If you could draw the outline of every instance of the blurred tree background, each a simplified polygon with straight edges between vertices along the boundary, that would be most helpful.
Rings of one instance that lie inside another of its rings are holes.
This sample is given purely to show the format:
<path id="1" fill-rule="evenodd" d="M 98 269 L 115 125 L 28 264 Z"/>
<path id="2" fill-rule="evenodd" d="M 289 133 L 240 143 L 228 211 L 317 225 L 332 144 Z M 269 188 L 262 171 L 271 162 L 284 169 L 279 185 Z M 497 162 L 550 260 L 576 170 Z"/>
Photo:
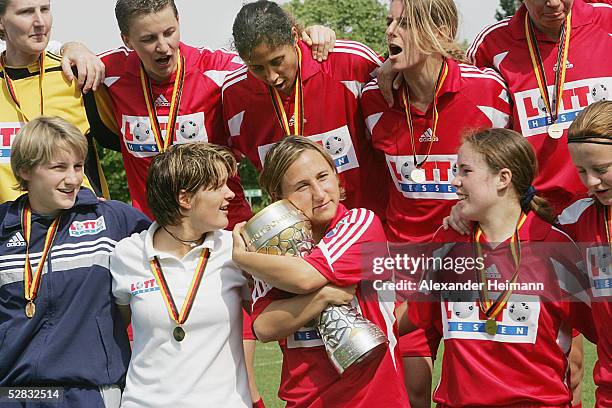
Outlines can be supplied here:
<path id="1" fill-rule="evenodd" d="M 500 9 L 497 10 L 495 14 L 495 18 L 499 21 L 515 14 L 516 11 L 519 7 L 522 1 L 518 0 L 500 0 Z"/>
<path id="2" fill-rule="evenodd" d="M 386 28 L 387 6 L 376 0 L 291 0 L 282 7 L 294 16 L 304 27 L 317 24 L 325 25 L 335 30 L 337 38 L 354 40 L 366 44 L 382 56 L 387 50 L 384 34 Z"/>

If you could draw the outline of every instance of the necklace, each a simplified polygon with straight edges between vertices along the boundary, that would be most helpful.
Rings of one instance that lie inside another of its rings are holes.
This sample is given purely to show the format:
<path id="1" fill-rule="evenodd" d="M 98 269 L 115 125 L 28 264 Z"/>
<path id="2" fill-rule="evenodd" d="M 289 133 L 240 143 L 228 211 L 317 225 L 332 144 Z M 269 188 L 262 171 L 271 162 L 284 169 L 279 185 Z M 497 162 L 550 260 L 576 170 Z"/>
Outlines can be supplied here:
<path id="1" fill-rule="evenodd" d="M 195 247 L 200 244 L 203 239 L 204 235 L 203 235 L 199 238 L 192 240 L 185 240 L 178 237 L 170 231 L 164 226 L 162 228 L 173 238 L 183 244 L 190 246 L 191 248 Z"/>

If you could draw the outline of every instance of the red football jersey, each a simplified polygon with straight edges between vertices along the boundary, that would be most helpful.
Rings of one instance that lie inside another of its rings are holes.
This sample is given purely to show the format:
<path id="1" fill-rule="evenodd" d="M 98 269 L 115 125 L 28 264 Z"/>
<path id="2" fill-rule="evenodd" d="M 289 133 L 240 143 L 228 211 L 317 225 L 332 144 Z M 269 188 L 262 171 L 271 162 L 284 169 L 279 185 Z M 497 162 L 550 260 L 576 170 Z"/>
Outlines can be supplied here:
<path id="1" fill-rule="evenodd" d="M 455 290 L 451 290 L 436 301 L 410 304 L 409 318 L 420 327 L 436 326 L 444 336 L 444 349 L 441 378 L 433 399 L 442 407 L 513 407 L 526 406 L 549 407 L 569 406 L 571 399 L 568 374 L 568 359 L 572 338 L 572 327 L 576 327 L 592 340 L 597 338 L 592 326 L 591 313 L 586 297 L 586 303 L 576 300 L 584 292 L 577 290 L 572 301 L 562 300 L 559 296 L 567 295 L 562 283 L 573 282 L 572 277 L 582 276 L 576 265 L 582 256 L 568 236 L 530 212 L 519 230 L 521 249 L 518 283 L 542 283 L 543 289 L 514 290 L 502 310 L 496 317 L 496 335 L 488 334 L 485 329 L 486 317 L 481 310 L 478 291 L 458 296 Z M 509 240 L 494 247 L 487 246 L 486 237 L 482 242 L 486 254 L 484 263 L 487 282 L 498 284 L 510 281 L 515 269 L 515 264 L 509 248 Z M 470 237 L 462 236 L 451 230 L 441 231 L 434 241 L 447 243 L 439 254 L 444 260 L 475 256 Z M 462 275 L 450 271 L 438 275 L 438 282 L 449 282 L 460 277 L 462 282 L 478 282 L 474 269 Z M 496 301 L 501 291 L 491 290 L 487 297 Z"/>
<path id="2" fill-rule="evenodd" d="M 410 178 L 410 173 L 415 168 L 410 134 L 401 93 L 395 91 L 393 107 L 389 108 L 382 95 L 375 80 L 364 87 L 361 104 L 374 147 L 384 153 L 392 182 L 386 202 L 385 225 L 389 242 L 429 242 L 458 197 L 450 184 L 456 173 L 457 151 L 461 143 L 461 136 L 470 131 L 493 127 L 508 127 L 510 111 L 506 87 L 499 74 L 490 69 L 479 69 L 447 58 L 449 71 L 440 92 L 437 107 L 439 115 L 436 134 L 432 136 L 433 122 L 433 103 L 425 113 L 412 106 L 411 111 L 417 163 L 425 160 L 431 142 L 431 151 L 424 165 L 426 180 L 418 184 Z"/>
<path id="3" fill-rule="evenodd" d="M 358 286 L 352 304 L 360 310 L 363 316 L 378 326 L 387 335 L 389 342 L 388 349 L 379 364 L 363 365 L 360 370 L 347 371 L 341 377 L 330 362 L 316 327 L 303 327 L 285 340 L 279 342 L 283 355 L 283 361 L 279 397 L 287 402 L 287 407 L 332 407 L 336 406 L 355 407 L 410 407 L 403 381 L 403 369 L 397 346 L 397 327 L 394 314 L 394 303 L 392 299 L 383 300 L 372 287 L 365 284 Z M 360 283 L 370 275 L 369 271 L 364 271 L 364 266 L 373 255 L 370 251 L 374 248 L 386 248 L 384 232 L 380 221 L 373 212 L 365 209 L 348 210 L 340 204 L 325 236 L 305 259 L 333 284 L 344 286 Z M 272 301 L 294 296 L 258 282 L 254 292 L 253 321 Z M 388 256 L 385 249 L 379 256 Z"/>
<path id="4" fill-rule="evenodd" d="M 327 60 L 321 63 L 313 59 L 309 48 L 302 41 L 298 42 L 302 52 L 301 72 L 303 85 L 304 117 L 303 135 L 314 141 L 321 143 L 333 158 L 346 194 L 345 204 L 350 208 L 365 207 L 381 213 L 388 184 L 382 156 L 374 151 L 366 138 L 363 120 L 358 104 L 358 97 L 364 84 L 371 80 L 371 74 L 381 63 L 380 59 L 370 48 L 357 42 L 338 40 Z M 267 84 L 255 78 L 245 67 L 228 75 L 223 86 L 223 112 L 230 136 L 230 145 L 248 157 L 258 170 L 262 169 L 265 156 L 270 147 L 284 136 L 284 131 L 278 121 Z M 294 95 L 282 95 L 285 112 L 289 118 L 290 127 L 293 132 Z"/>
<path id="5" fill-rule="evenodd" d="M 151 160 L 159 152 L 151 128 L 141 84 L 140 71 L 141 61 L 136 53 L 123 47 L 100 55 L 106 67 L 106 77 L 105 82 L 113 101 L 115 117 L 123 138 L 122 149 L 123 160 L 133 205 L 152 218 L 146 196 L 146 179 Z M 185 79 L 172 143 L 207 142 L 226 145 L 226 137 L 223 126 L 221 102 L 221 85 L 226 74 L 240 66 L 242 62 L 237 55 L 223 50 L 212 50 L 205 48 L 194 48 L 181 43 L 180 50 L 185 59 Z M 166 83 L 152 83 L 153 97 L 163 135 L 165 135 L 174 82 L 174 74 Z M 238 176 L 227 181 L 230 188 L 236 193 L 236 197 L 230 204 L 230 225 L 250 218 L 251 210 L 244 198 Z"/>
<path id="6" fill-rule="evenodd" d="M 532 65 L 525 33 L 525 19 L 526 9 L 523 4 L 514 16 L 489 26 L 478 35 L 468 51 L 468 57 L 475 66 L 496 68 L 506 80 L 513 102 L 513 128 L 523 134 L 535 148 L 539 164 L 539 173 L 534 185 L 553 205 L 557 213 L 571 203 L 573 197 L 585 191 L 571 162 L 567 146 L 567 132 L 557 141 L 547 135 L 548 119 Z M 612 6 L 601 3 L 588 4 L 581 0 L 575 0 L 573 4 L 570 42 L 564 90 L 560 106 L 558 122 L 566 130 L 583 108 L 596 101 L 612 98 L 612 40 L 610 34 L 612 23 Z M 549 95 L 553 93 L 559 42 L 551 40 L 538 31 L 536 35 L 545 70 Z"/>
<path id="7" fill-rule="evenodd" d="M 612 406 L 612 308 L 610 304 L 612 297 L 612 266 L 610 260 L 610 248 L 606 234 L 604 207 L 592 198 L 585 198 L 577 201 L 564 210 L 559 217 L 559 222 L 561 226 L 568 234 L 574 238 L 585 254 L 585 267 L 588 273 L 591 284 L 593 318 L 598 331 L 599 340 L 597 344 L 598 359 L 593 374 L 595 383 L 598 387 L 596 394 L 597 398 L 597 406 L 602 408 Z"/>

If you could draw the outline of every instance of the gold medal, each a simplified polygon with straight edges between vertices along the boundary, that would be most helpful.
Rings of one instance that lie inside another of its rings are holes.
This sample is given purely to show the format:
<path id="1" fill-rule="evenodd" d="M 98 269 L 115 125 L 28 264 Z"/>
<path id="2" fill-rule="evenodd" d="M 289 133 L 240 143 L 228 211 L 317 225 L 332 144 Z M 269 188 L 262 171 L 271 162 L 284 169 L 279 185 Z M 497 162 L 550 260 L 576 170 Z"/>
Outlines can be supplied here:
<path id="1" fill-rule="evenodd" d="M 180 326 L 176 326 L 173 331 L 173 335 L 174 339 L 178 342 L 181 342 L 185 337 L 185 333 L 184 329 Z"/>
<path id="2" fill-rule="evenodd" d="M 497 329 L 498 325 L 495 319 L 488 319 L 485 323 L 485 330 L 488 334 L 493 335 L 494 335 L 497 333 Z"/>
<path id="3" fill-rule="evenodd" d="M 557 123 L 553 123 L 548 127 L 547 132 L 549 136 L 553 139 L 560 139 L 563 135 L 563 129 L 561 125 Z"/>
<path id="4" fill-rule="evenodd" d="M 410 173 L 410 179 L 416 183 L 424 183 L 426 180 L 426 175 L 425 170 L 420 168 L 415 168 L 417 169 L 413 169 Z"/>
<path id="5" fill-rule="evenodd" d="M 26 304 L 25 309 L 25 315 L 29 318 L 31 319 L 35 314 L 36 309 L 35 305 L 33 301 L 30 301 Z"/>

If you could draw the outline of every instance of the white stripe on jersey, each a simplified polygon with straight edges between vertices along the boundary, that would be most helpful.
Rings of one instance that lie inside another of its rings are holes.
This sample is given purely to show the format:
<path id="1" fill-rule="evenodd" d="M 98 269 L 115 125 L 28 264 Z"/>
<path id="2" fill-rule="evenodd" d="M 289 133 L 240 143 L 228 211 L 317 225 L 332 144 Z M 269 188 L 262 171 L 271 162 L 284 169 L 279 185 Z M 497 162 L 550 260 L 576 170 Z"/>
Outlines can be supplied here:
<path id="1" fill-rule="evenodd" d="M 97 55 L 100 59 L 101 58 L 105 56 L 117 53 L 121 53 L 127 56 L 128 55 L 133 51 L 129 50 L 126 46 L 122 46 L 117 48 L 105 51 Z"/>
<path id="2" fill-rule="evenodd" d="M 229 79 L 226 76 L 226 80 L 222 88 L 222 99 L 225 90 L 234 84 L 247 79 L 247 77 L 246 73 L 241 76 L 235 78 L 231 80 L 227 80 Z"/>
<path id="3" fill-rule="evenodd" d="M 329 253 L 328 261 L 331 265 L 341 257 L 368 229 L 374 218 L 374 212 L 361 208 L 350 210 L 350 216 L 351 218 L 348 224 L 343 225 L 330 242 L 325 245 Z"/>
<path id="4" fill-rule="evenodd" d="M 506 85 L 505 82 L 498 77 L 497 76 L 482 74 L 473 74 L 465 73 L 461 75 L 463 76 L 461 77 L 468 78 L 477 78 L 490 79 L 495 81 L 499 84 L 506 89 Z"/>
<path id="5" fill-rule="evenodd" d="M 357 81 L 339 81 L 356 97 L 354 98 L 359 98 L 361 94 L 363 86 L 363 82 Z"/>
<path id="6" fill-rule="evenodd" d="M 376 64 L 381 67 L 382 63 L 378 60 L 378 61 L 374 60 L 364 52 L 358 50 L 347 48 L 334 48 L 333 52 L 336 53 L 342 53 L 351 54 L 359 56 Z"/>
<path id="7" fill-rule="evenodd" d="M 337 51 L 344 48 L 355 49 L 359 50 L 368 55 L 369 59 L 381 66 L 381 62 L 379 56 L 369 47 L 361 43 L 355 41 L 345 40 L 337 40 L 334 46 L 333 52 Z"/>
<path id="8" fill-rule="evenodd" d="M 612 5 L 605 3 L 589 3 L 592 7 L 597 8 L 601 7 L 604 8 L 611 8 L 612 10 Z"/>
<path id="9" fill-rule="evenodd" d="M 196 47 L 197 50 L 201 52 L 204 51 L 208 51 L 213 53 L 216 52 L 221 52 L 225 54 L 232 55 L 237 55 L 236 53 L 228 49 L 223 47 L 215 49 L 204 46 L 200 47 Z"/>
<path id="10" fill-rule="evenodd" d="M 558 218 L 558 222 L 560 225 L 575 224 L 582 215 L 590 206 L 595 204 L 595 200 L 592 198 L 583 198 L 573 203 L 569 206 L 564 209 Z"/>
<path id="11" fill-rule="evenodd" d="M 369 82 L 364 86 L 362 90 L 362 94 L 367 91 L 375 90 L 379 89 L 377 79 L 373 79 L 375 80 Z"/>
<path id="12" fill-rule="evenodd" d="M 475 55 L 478 49 L 484 40 L 484 39 L 488 34 L 496 29 L 507 26 L 511 18 L 509 17 L 505 19 L 493 24 L 486 27 L 477 35 L 475 39 L 471 45 L 468 49 L 466 54 L 469 61 L 474 62 Z"/>
<path id="13" fill-rule="evenodd" d="M 202 73 L 206 76 L 212 80 L 219 87 L 221 87 L 224 83 L 226 77 L 229 73 L 234 71 L 230 71 L 224 70 L 226 71 L 216 70 L 209 70 Z"/>
<path id="14" fill-rule="evenodd" d="M 386 296 L 381 293 L 384 291 L 378 291 L 378 302 L 379 309 L 382 315 L 385 322 L 386 334 L 389 341 L 388 348 L 389 346 L 389 352 L 393 363 L 396 370 L 398 369 L 397 364 L 395 357 L 395 348 L 397 347 L 398 341 L 395 335 L 394 330 L 394 325 L 396 321 L 395 312 L 394 314 L 395 306 L 394 302 L 385 301 L 383 298 Z"/>
<path id="15" fill-rule="evenodd" d="M 504 80 L 499 73 L 492 69 L 488 68 L 480 69 L 470 65 L 459 64 L 462 77 L 482 78 L 486 78 L 494 80 L 499 83 L 502 87 L 507 88 L 507 86 Z"/>
<path id="16" fill-rule="evenodd" d="M 266 283 L 266 282 L 259 279 L 253 276 L 253 284 L 254 284 L 252 293 L 252 297 L 253 305 L 260 299 L 264 297 L 273 287 Z"/>
<path id="17" fill-rule="evenodd" d="M 226 76 L 224 85 L 228 82 L 235 78 L 243 75 L 247 73 L 249 69 L 245 66 L 243 66 L 233 71 L 228 73 Z"/>

